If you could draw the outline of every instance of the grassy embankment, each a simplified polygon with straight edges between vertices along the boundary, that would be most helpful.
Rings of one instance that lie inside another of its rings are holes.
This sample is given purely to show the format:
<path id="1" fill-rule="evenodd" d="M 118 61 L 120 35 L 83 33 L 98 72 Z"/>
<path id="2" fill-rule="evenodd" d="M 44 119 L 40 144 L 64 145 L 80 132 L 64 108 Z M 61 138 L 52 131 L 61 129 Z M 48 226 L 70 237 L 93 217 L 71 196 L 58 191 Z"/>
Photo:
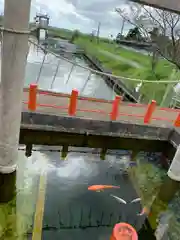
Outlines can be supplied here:
<path id="1" fill-rule="evenodd" d="M 126 49 L 117 45 L 117 44 L 110 42 L 106 39 L 101 38 L 98 45 L 96 40 L 94 39 L 92 43 L 90 40 L 90 36 L 85 34 L 79 33 L 79 37 L 75 41 L 76 44 L 85 49 L 87 53 L 95 57 L 100 61 L 103 66 L 109 70 L 115 75 L 131 78 L 146 80 L 169 80 L 172 73 L 173 67 L 169 62 L 163 59 L 159 59 L 159 61 L 156 67 L 155 74 L 151 71 L 151 64 L 152 60 L 151 56 L 145 55 L 141 53 Z M 162 102 L 163 96 L 167 88 L 167 84 L 149 83 L 141 82 L 143 83 L 140 91 L 142 95 L 142 101 L 147 102 L 152 99 L 156 100 L 159 105 Z M 73 32 L 65 29 L 54 29 L 54 28 L 49 31 L 56 35 L 67 39 L 71 39 Z M 107 56 L 101 52 L 101 50 L 110 52 L 110 53 L 125 59 L 127 60 L 126 62 Z M 128 87 L 133 88 L 140 82 L 127 80 L 122 80 Z M 142 66 L 138 68 L 131 65 L 133 64 L 127 62 L 128 61 L 134 62 Z M 166 100 L 163 105 L 167 105 L 171 98 L 171 93 Z"/>
<path id="2" fill-rule="evenodd" d="M 156 67 L 155 76 L 151 69 L 151 60 L 152 62 L 151 56 L 146 55 L 130 50 L 128 50 L 118 46 L 114 43 L 108 43 L 101 41 L 98 45 L 96 42 L 92 42 L 87 38 L 81 37 L 76 40 L 76 44 L 83 47 L 90 54 L 98 58 L 104 67 L 112 71 L 113 74 L 116 75 L 131 78 L 146 80 L 169 80 L 172 73 L 173 66 L 167 61 L 163 59 L 160 59 Z M 162 100 L 164 94 L 168 84 L 147 83 L 143 83 L 141 90 L 141 94 L 144 95 L 143 100 L 146 102 L 153 98 L 160 104 Z M 100 50 L 104 50 L 128 60 L 138 63 L 141 67 L 137 68 L 133 66 L 129 63 L 114 59 L 103 54 Z M 137 87 L 138 82 L 127 80 L 123 80 L 126 85 L 131 88 Z"/>

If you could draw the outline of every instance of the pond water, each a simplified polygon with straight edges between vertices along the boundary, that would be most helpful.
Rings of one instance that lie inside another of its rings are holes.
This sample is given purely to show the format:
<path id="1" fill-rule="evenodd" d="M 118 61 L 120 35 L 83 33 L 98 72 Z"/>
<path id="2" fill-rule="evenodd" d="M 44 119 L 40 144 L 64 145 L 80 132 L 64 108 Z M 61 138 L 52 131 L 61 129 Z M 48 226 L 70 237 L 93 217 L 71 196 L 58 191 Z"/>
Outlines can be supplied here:
<path id="1" fill-rule="evenodd" d="M 105 82 L 101 77 L 95 74 L 89 75 L 89 72 L 85 69 L 81 68 L 77 66 L 73 67 L 74 66 L 70 63 L 62 59 L 58 59 L 51 54 L 47 54 L 45 58 L 44 57 L 44 53 L 31 44 L 27 61 L 26 73 L 25 82 L 25 86 L 27 86 L 31 83 L 38 83 L 38 87 L 42 89 L 51 90 L 56 92 L 71 93 L 72 89 L 77 89 L 81 95 L 92 97 L 109 99 L 113 99 L 115 95 L 112 90 Z M 83 66 L 89 67 L 82 57 L 76 57 L 70 53 L 67 57 Z M 44 58 L 44 63 L 44 64 L 41 70 L 42 63 Z"/>
<path id="2" fill-rule="evenodd" d="M 136 159 L 136 164 L 130 165 L 130 152 L 121 150 L 108 151 L 106 157 L 105 161 L 100 160 L 99 155 L 99 150 L 84 148 L 69 148 L 69 153 L 65 160 L 61 159 L 60 154 L 60 148 L 51 148 L 43 146 L 34 147 L 33 155 L 29 158 L 25 157 L 24 146 L 20 146 L 18 162 L 17 181 L 16 180 L 17 193 L 16 197 L 10 203 L 0 206 L 0 239 L 33 239 L 93 239 L 109 239 L 114 225 L 119 222 L 126 222 L 132 225 L 139 234 L 139 239 L 157 239 L 153 236 L 151 227 L 154 221 L 160 221 L 160 225 L 155 225 L 160 227 L 162 233 L 164 227 L 169 229 L 162 239 L 179 239 L 179 199 L 180 195 L 178 192 L 175 198 L 164 208 L 161 201 L 156 201 L 155 206 L 153 206 L 150 218 L 145 215 L 138 216 L 144 206 L 152 207 L 153 201 L 157 195 L 166 175 L 166 170 L 163 170 L 160 165 L 160 154 L 139 153 Z M 110 189 L 103 192 L 92 192 L 88 191 L 88 185 L 101 184 L 120 186 L 120 189 Z M 42 219 L 42 233 L 42 238 L 37 238 L 37 234 L 36 230 L 40 225 Z M 117 201 L 110 195 L 112 194 L 123 199 L 128 203 L 126 205 Z M 135 203 L 130 202 L 139 196 L 142 201 Z M 39 218 L 34 218 L 39 213 Z M 43 213 L 41 219 L 41 210 Z"/>
<path id="3" fill-rule="evenodd" d="M 131 164 L 130 159 L 131 152 L 122 150 L 112 151 L 108 151 L 106 157 L 105 161 L 100 160 L 99 153 L 99 149 L 69 148 L 69 153 L 64 161 L 61 158 L 60 148 L 50 148 L 43 146 L 35 147 L 32 156 L 28 158 L 25 155 L 24 146 L 20 146 L 18 162 L 18 166 L 16 183 L 17 191 L 16 197 L 9 203 L 0 205 L 0 239 L 6 240 L 23 239 L 51 239 L 55 240 L 62 239 L 82 239 L 109 240 L 114 224 L 121 222 L 126 222 L 130 224 L 135 228 L 139 235 L 139 239 L 155 239 L 152 229 L 160 228 L 160 233 L 165 232 L 163 238 L 156 238 L 159 239 L 179 239 L 180 230 L 179 205 L 180 192 L 175 197 L 168 205 L 163 203 L 159 200 L 154 201 L 166 176 L 166 170 L 162 169 L 160 161 L 161 157 L 160 153 L 153 154 L 145 153 L 140 153 L 136 158 L 136 164 Z M 59 70 L 57 76 L 51 89 L 53 75 L 56 70 L 58 61 L 53 57 L 48 55 L 42 70 L 42 75 L 38 78 L 40 67 L 43 57 L 42 52 L 36 50 L 31 47 L 27 66 L 25 86 L 32 82 L 38 82 L 40 88 L 61 92 L 65 92 L 70 93 L 75 86 L 80 92 L 87 78 L 87 73 L 79 68 L 74 69 L 71 78 L 68 77 L 67 69 L 70 70 L 72 66 L 64 61 L 60 61 Z M 84 89 L 83 95 L 101 97 L 111 99 L 113 94 L 110 88 L 104 83 L 102 79 L 94 75 Z M 103 184 L 120 186 L 120 189 L 111 189 L 100 192 L 92 192 L 88 191 L 88 186 L 96 184 Z M 149 215 L 138 216 L 144 206 L 151 210 Z M 120 203 L 110 195 L 112 194 L 125 200 L 127 204 Z M 134 203 L 130 202 L 137 197 L 141 197 L 141 201 Z M 84 59 L 74 59 L 85 65 Z"/>

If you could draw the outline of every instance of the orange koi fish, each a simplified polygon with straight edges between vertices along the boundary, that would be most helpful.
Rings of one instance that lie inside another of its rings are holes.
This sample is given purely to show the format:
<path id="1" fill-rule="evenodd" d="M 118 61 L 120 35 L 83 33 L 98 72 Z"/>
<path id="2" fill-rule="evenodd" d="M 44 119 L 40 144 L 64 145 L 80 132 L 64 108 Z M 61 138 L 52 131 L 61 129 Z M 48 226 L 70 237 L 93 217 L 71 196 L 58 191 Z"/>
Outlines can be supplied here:
<path id="1" fill-rule="evenodd" d="M 127 223 L 118 223 L 114 226 L 112 234 L 110 238 L 110 240 L 116 240 L 114 239 L 123 240 L 138 240 L 138 235 L 136 231 L 132 226 Z"/>
<path id="2" fill-rule="evenodd" d="M 93 186 L 89 186 L 88 189 L 90 191 L 94 191 L 98 192 L 103 191 L 106 189 L 108 189 L 119 188 L 117 189 L 121 188 L 119 186 L 107 185 L 91 185 Z"/>
<path id="3" fill-rule="evenodd" d="M 142 211 L 138 214 L 139 216 L 146 215 L 148 216 L 150 213 L 150 209 L 147 207 L 143 207 Z"/>

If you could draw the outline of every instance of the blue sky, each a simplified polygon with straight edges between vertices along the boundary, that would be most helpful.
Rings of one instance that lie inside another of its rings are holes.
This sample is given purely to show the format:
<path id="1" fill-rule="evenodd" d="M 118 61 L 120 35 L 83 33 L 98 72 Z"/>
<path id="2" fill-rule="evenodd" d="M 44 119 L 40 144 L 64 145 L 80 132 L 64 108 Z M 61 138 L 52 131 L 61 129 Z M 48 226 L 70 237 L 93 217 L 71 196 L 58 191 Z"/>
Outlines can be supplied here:
<path id="1" fill-rule="evenodd" d="M 115 8 L 119 7 L 123 8 L 127 6 L 125 0 L 31 0 L 31 20 L 36 14 L 36 12 L 48 13 L 51 19 L 51 25 L 63 28 L 74 29 L 78 29 L 84 32 L 91 32 L 97 28 L 99 22 L 101 22 L 101 30 L 100 34 L 107 37 L 111 35 L 116 36 L 119 31 L 120 33 L 121 25 L 121 19 L 119 15 L 115 12 Z M 0 10 L 3 9 L 3 0 L 0 0 Z M 130 27 L 126 24 L 125 28 L 126 32 Z"/>

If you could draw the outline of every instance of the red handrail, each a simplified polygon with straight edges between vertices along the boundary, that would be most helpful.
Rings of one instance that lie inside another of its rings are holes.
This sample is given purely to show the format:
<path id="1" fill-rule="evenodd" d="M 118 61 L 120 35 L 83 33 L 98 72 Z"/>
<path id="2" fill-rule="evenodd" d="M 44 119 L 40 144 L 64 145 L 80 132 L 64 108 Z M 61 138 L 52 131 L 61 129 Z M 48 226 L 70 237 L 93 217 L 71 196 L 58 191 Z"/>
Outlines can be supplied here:
<path id="1" fill-rule="evenodd" d="M 34 111 L 36 110 L 37 100 L 37 84 L 31 84 L 29 90 L 29 95 L 28 108 L 29 110 Z"/>
<path id="2" fill-rule="evenodd" d="M 156 106 L 156 101 L 155 100 L 151 100 L 153 101 L 148 105 L 146 113 L 144 117 L 144 123 L 146 124 L 150 123 L 151 119 L 152 119 L 152 115 L 155 110 Z"/>
<path id="3" fill-rule="evenodd" d="M 76 115 L 77 101 L 78 95 L 78 91 L 76 90 L 72 90 L 72 91 L 69 104 L 69 111 L 68 112 L 70 116 L 75 116 Z"/>
<path id="4" fill-rule="evenodd" d="M 159 111 L 166 112 L 173 112 L 178 114 L 174 120 L 166 117 L 152 116 L 156 108 L 156 101 L 152 100 L 152 102 L 148 105 L 122 102 L 122 97 L 117 95 L 113 101 L 112 101 L 78 96 L 78 91 L 73 89 L 71 95 L 67 94 L 55 93 L 47 91 L 39 90 L 37 84 L 31 84 L 29 88 L 29 96 L 28 101 L 23 103 L 28 105 L 28 109 L 31 111 L 36 111 L 37 107 L 45 107 L 54 109 L 65 110 L 69 116 L 76 116 L 76 112 L 87 112 L 101 114 L 106 115 L 111 121 L 115 121 L 119 118 L 124 117 L 122 116 L 132 117 L 132 122 L 136 119 L 142 119 L 145 124 L 149 124 L 152 120 L 157 121 L 165 121 L 171 123 L 176 127 L 180 127 L 180 110 L 176 109 L 160 108 L 156 109 Z M 41 102 L 37 103 L 37 98 L 38 94 L 52 96 L 68 98 L 69 100 L 69 105 L 65 106 L 60 106 L 53 104 L 42 104 Z M 106 111 L 99 109 L 92 109 L 78 108 L 78 100 L 88 101 L 93 102 L 109 104 L 106 106 L 112 106 L 111 112 Z M 135 114 L 133 112 L 133 108 L 138 107 L 141 113 Z M 125 112 L 120 112 L 121 105 L 125 108 Z M 126 113 L 126 106 L 128 110 Z M 144 115 L 142 112 L 145 110 Z M 27 89 L 24 90 L 27 92 Z"/>
<path id="5" fill-rule="evenodd" d="M 174 123 L 175 128 L 176 127 L 180 127 L 180 113 L 179 113 Z"/>
<path id="6" fill-rule="evenodd" d="M 110 118 L 112 121 L 118 120 L 117 119 L 119 111 L 119 106 L 122 99 L 120 96 L 116 96 L 113 102 L 112 106 L 112 110 Z"/>

